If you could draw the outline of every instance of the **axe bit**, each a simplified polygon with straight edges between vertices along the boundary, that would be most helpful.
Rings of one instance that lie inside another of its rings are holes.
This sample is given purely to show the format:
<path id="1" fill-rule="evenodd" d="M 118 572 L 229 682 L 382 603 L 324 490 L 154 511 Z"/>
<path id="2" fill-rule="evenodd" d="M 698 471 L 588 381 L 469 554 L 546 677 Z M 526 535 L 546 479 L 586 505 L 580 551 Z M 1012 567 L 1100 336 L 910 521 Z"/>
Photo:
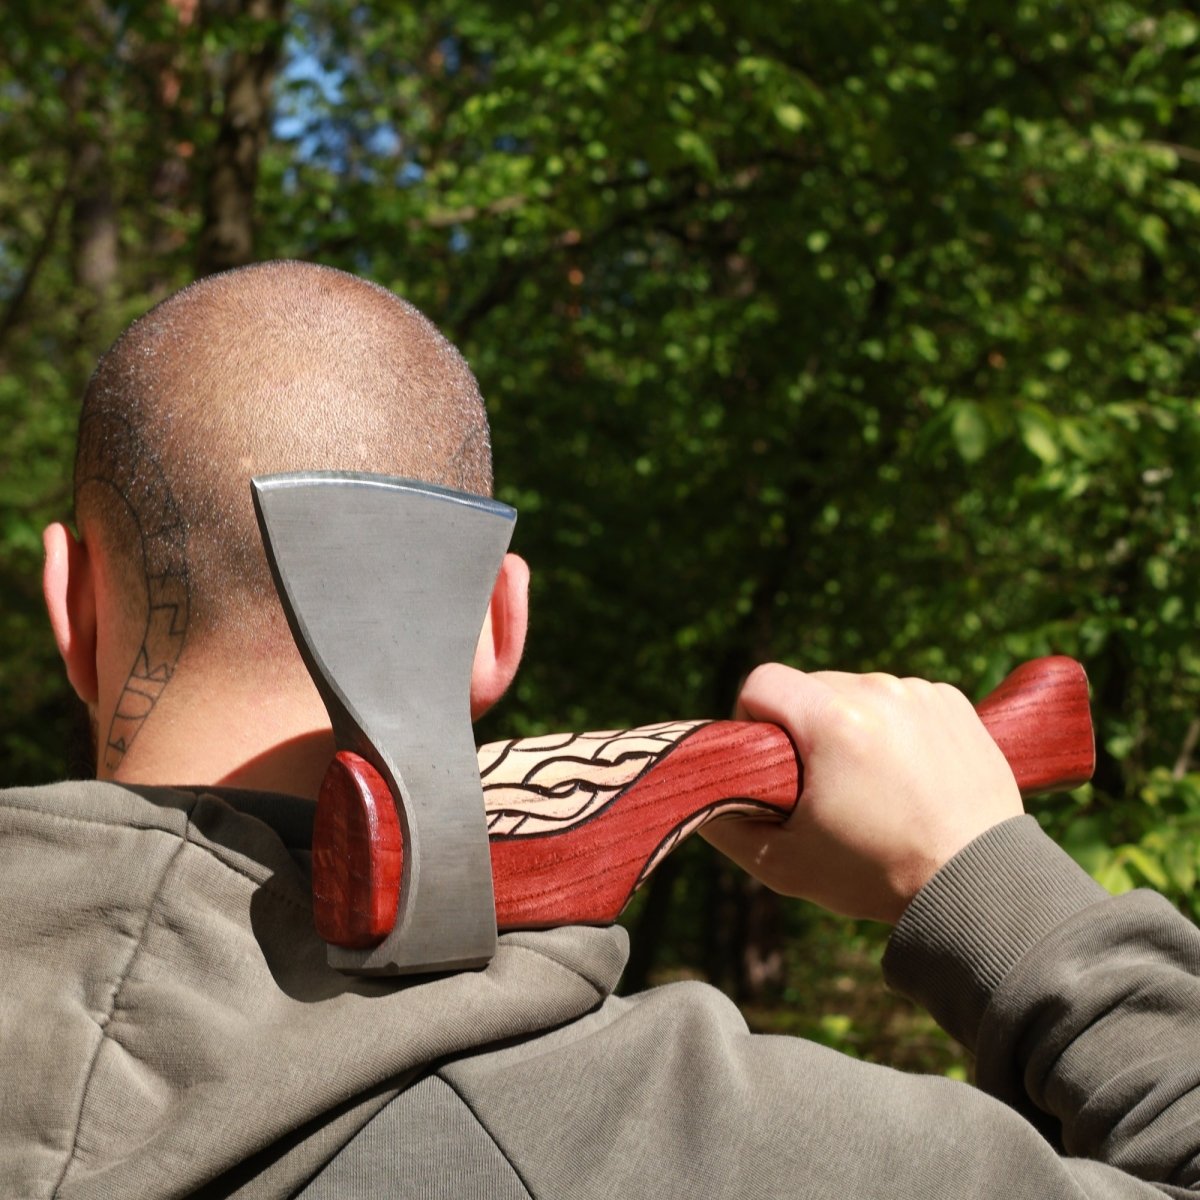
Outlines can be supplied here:
<path id="1" fill-rule="evenodd" d="M 468 968 L 485 964 L 496 951 L 496 923 L 488 836 L 469 710 L 470 673 L 490 594 L 514 526 L 516 510 L 500 503 L 421 482 L 344 472 L 306 472 L 254 478 L 252 493 L 269 563 L 293 636 L 329 713 L 339 753 L 326 778 L 323 793 L 333 791 L 335 818 L 340 794 L 360 780 L 346 764 L 365 763 L 376 790 L 362 797 L 368 827 L 326 830 L 325 841 L 397 841 L 380 878 L 357 879 L 334 873 L 334 885 L 346 891 L 366 887 L 390 931 L 374 945 L 329 945 L 330 965 L 359 974 L 395 974 Z M 318 858 L 328 851 L 314 846 L 314 876 L 331 877 Z M 335 911 L 345 896 L 326 896 Z"/>

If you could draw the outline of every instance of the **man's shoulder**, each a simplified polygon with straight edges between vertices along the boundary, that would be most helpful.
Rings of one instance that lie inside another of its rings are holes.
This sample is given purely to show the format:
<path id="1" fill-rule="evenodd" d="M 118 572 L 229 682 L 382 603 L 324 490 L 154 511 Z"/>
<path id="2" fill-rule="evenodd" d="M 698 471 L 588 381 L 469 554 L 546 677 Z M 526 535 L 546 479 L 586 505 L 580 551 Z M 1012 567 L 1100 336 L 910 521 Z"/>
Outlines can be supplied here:
<path id="1" fill-rule="evenodd" d="M 132 861 L 142 855 L 172 854 L 187 845 L 189 861 L 215 860 L 235 874 L 260 883 L 270 879 L 276 890 L 285 883 L 295 902 L 307 906 L 307 862 L 311 840 L 312 804 L 295 797 L 218 788 L 129 785 L 93 780 L 72 780 L 40 786 L 0 789 L 0 856 L 36 857 L 33 851 L 76 853 L 93 859 L 104 854 L 118 854 Z"/>
<path id="2" fill-rule="evenodd" d="M 153 829 L 184 835 L 190 823 L 202 831 L 218 815 L 269 826 L 288 847 L 307 846 L 311 841 L 313 805 L 300 797 L 219 787 L 126 784 L 90 779 L 62 781 L 43 785 L 0 788 L 0 811 L 63 820 Z"/>
<path id="3" fill-rule="evenodd" d="M 630 996 L 609 995 L 596 1008 L 567 1025 L 549 1028 L 533 1037 L 449 1063 L 443 1072 L 454 1083 L 521 1077 L 528 1071 L 533 1079 L 554 1073 L 556 1062 L 568 1076 L 575 1074 L 585 1062 L 608 1078 L 621 1069 L 622 1062 L 645 1086 L 648 1074 L 675 1057 L 694 1060 L 710 1053 L 723 1060 L 731 1043 L 753 1038 L 740 1011 L 728 997 L 708 984 L 687 980 L 659 986 Z"/>
<path id="4" fill-rule="evenodd" d="M 194 792 L 171 788 L 132 789 L 119 784 L 89 779 L 64 781 L 43 785 L 0 789 L 0 823 L 39 821 L 48 824 L 57 821 L 151 828 L 180 834 L 186 827 L 188 813 L 197 799 Z"/>

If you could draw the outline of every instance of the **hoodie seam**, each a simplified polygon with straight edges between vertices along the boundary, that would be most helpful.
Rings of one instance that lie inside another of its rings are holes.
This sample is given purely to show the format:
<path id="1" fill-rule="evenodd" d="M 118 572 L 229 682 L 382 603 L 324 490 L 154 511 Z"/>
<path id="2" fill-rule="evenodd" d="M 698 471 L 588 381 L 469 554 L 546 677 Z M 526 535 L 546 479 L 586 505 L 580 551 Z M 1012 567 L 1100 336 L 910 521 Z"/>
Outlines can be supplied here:
<path id="1" fill-rule="evenodd" d="M 602 1002 L 612 995 L 615 989 L 606 987 L 581 969 L 566 962 L 556 955 L 518 943 L 501 943 L 503 949 L 509 952 L 516 951 L 552 965 L 569 977 L 584 984 L 592 990 L 597 1001 Z"/>
<path id="2" fill-rule="evenodd" d="M 76 1160 L 91 1087 L 97 1071 L 101 1053 L 110 1035 L 108 1030 L 119 1007 L 122 992 L 144 945 L 151 920 L 163 893 L 165 883 L 185 846 L 189 843 L 186 835 L 191 823 L 191 808 L 185 815 L 187 825 L 162 873 L 146 906 L 146 913 L 140 930 L 114 988 L 107 1013 L 98 1022 L 99 1036 L 82 1085 L 75 1128 L 62 1170 L 51 1192 L 51 1200 L 57 1200 L 72 1166 Z"/>
<path id="3" fill-rule="evenodd" d="M 310 911 L 311 904 L 295 895 L 287 888 L 274 883 L 274 875 L 268 874 L 261 877 L 254 872 L 238 865 L 210 846 L 194 840 L 191 836 L 191 825 L 181 836 L 181 841 L 196 848 L 221 866 L 267 892 L 273 897 L 283 901 L 295 909 L 306 912 Z"/>
<path id="4" fill-rule="evenodd" d="M 535 1194 L 529 1182 L 490 1128 L 462 1093 L 439 1069 L 436 1073 L 436 1077 L 446 1084 L 475 1121 L 503 1158 L 530 1199 L 535 1200 Z"/>

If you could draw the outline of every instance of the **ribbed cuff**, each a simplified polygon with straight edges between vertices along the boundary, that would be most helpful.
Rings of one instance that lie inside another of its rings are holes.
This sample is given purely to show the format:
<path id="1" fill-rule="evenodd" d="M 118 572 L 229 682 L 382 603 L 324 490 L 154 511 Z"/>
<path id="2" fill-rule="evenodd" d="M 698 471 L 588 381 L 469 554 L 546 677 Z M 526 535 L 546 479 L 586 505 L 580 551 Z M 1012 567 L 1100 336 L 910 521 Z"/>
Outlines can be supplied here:
<path id="1" fill-rule="evenodd" d="M 1109 895 L 1044 834 L 1034 818 L 1026 815 L 1008 820 L 983 833 L 947 862 L 914 898 L 890 938 L 882 966 L 890 987 L 922 1004 L 948 1032 L 973 1051 L 982 1017 L 996 988 L 1022 956 L 1066 918 Z"/>

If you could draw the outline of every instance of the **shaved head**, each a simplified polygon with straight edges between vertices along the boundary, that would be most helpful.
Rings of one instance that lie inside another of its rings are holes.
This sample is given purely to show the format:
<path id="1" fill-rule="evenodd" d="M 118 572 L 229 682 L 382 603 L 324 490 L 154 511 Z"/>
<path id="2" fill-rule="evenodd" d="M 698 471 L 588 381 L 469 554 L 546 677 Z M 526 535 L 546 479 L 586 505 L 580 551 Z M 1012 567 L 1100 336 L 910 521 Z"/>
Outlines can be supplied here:
<path id="1" fill-rule="evenodd" d="M 384 289 L 333 269 L 297 262 L 266 263 L 206 278 L 167 299 L 133 324 L 102 358 L 87 388 L 81 416 L 75 472 L 75 511 L 84 537 L 100 543 L 137 632 L 146 627 L 131 677 L 147 696 L 172 676 L 184 639 L 198 649 L 213 641 L 251 654 L 275 649 L 287 635 L 257 530 L 248 482 L 252 475 L 311 469 L 355 470 L 405 476 L 482 494 L 492 491 L 488 424 L 476 381 L 460 354 L 419 311 Z"/>

